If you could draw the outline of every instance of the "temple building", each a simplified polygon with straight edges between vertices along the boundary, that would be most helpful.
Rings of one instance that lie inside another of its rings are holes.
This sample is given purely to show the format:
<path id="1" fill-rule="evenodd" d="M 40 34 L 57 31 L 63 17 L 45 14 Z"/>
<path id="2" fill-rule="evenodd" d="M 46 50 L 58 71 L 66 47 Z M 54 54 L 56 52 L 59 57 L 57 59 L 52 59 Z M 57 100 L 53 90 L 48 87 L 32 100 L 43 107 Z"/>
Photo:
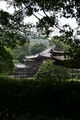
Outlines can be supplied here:
<path id="1" fill-rule="evenodd" d="M 64 66 L 62 67 L 67 67 L 72 69 L 72 77 L 76 77 L 76 72 L 80 72 L 80 69 L 77 69 L 74 65 L 73 67 L 69 60 L 71 59 L 66 55 L 65 57 L 64 53 L 65 55 L 64 51 L 63 51 L 57 46 L 50 46 L 48 47 L 43 51 L 39 53 L 34 55 L 26 56 L 25 57 L 23 60 L 24 62 L 24 64 L 15 64 L 15 68 L 14 75 L 15 77 L 26 78 L 31 78 L 35 75 L 42 64 L 48 59 L 56 61 L 54 63 L 57 65 Z"/>
<path id="2" fill-rule="evenodd" d="M 54 51 L 55 54 L 59 53 L 58 54 L 58 56 L 55 56 L 54 54 L 54 58 L 58 58 L 59 59 L 64 60 L 64 55 L 63 57 L 64 52 L 57 46 L 50 46 L 48 47 L 43 51 L 35 55 L 25 56 L 24 60 L 23 58 L 24 64 L 15 64 L 15 72 L 14 73 L 15 77 L 25 77 L 25 78 L 29 77 L 33 77 L 36 73 L 41 65 L 45 62 L 45 60 L 49 59 L 53 59 L 51 56 L 51 50 Z"/>

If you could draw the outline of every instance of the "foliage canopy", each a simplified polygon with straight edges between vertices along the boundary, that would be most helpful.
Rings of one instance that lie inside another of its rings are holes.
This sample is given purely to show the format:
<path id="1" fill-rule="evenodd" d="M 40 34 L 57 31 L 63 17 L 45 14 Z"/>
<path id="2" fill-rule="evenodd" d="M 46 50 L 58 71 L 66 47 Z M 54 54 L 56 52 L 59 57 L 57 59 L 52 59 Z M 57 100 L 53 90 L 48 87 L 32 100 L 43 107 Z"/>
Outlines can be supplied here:
<path id="1" fill-rule="evenodd" d="M 35 44 L 35 45 L 31 47 L 31 53 L 32 55 L 35 54 L 42 52 L 46 47 L 44 44 L 40 43 L 39 44 Z"/>
<path id="2" fill-rule="evenodd" d="M 16 48 L 17 45 L 22 45 L 26 42 L 28 42 L 28 41 L 27 37 L 25 37 L 23 32 L 22 32 L 18 29 L 19 27 L 17 26 L 20 26 L 16 23 L 15 22 L 13 19 L 13 16 L 7 12 L 2 10 L 0 10 L 0 73 L 7 72 L 11 71 L 13 68 L 14 67 L 13 62 L 13 58 L 9 52 L 9 51 L 6 50 L 5 47 L 8 48 L 8 47 L 12 49 L 15 48 Z M 23 26 L 23 24 L 21 27 L 22 30 Z"/>
<path id="3" fill-rule="evenodd" d="M 13 58 L 11 54 L 10 55 L 9 51 L 6 50 L 5 47 L 1 47 L 0 45 L 0 73 L 2 73 L 6 72 L 4 73 L 12 71 L 14 66 L 13 62 Z"/>
<path id="4" fill-rule="evenodd" d="M 70 79 L 71 78 L 71 74 L 69 69 L 55 65 L 54 66 L 54 62 L 51 60 L 47 60 L 39 69 L 35 76 L 34 77 L 35 80 L 44 81 L 49 81 L 47 80 L 51 81 L 49 80 L 58 81 L 56 80 L 60 81 L 66 79 Z"/>

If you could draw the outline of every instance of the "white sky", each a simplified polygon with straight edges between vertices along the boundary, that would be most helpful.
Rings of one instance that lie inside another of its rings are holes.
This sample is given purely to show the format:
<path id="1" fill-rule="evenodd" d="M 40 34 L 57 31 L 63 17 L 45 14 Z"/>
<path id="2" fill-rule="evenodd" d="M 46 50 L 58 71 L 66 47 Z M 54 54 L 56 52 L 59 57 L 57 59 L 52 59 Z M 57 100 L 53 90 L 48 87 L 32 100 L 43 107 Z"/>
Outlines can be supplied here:
<path id="1" fill-rule="evenodd" d="M 0 4 L 0 8 L 6 11 L 10 11 L 8 12 L 13 13 L 13 8 L 12 7 L 8 9 L 6 3 L 6 2 L 1 1 Z"/>
<path id="2" fill-rule="evenodd" d="M 68 23 L 69 24 L 73 27 L 71 28 L 76 28 L 77 26 L 76 21 L 77 20 L 73 19 L 68 18 L 70 19 L 62 18 L 60 20 L 60 24 L 62 24 L 63 25 Z M 12 14 L 14 10 L 13 9 L 12 7 L 8 9 L 7 9 L 6 5 L 7 7 L 6 2 L 2 2 L 1 0 L 0 4 L 0 8 L 9 12 Z M 25 22 L 30 22 L 35 23 L 37 21 L 37 17 L 36 19 L 33 15 L 32 17 L 27 17 L 25 18 Z"/>

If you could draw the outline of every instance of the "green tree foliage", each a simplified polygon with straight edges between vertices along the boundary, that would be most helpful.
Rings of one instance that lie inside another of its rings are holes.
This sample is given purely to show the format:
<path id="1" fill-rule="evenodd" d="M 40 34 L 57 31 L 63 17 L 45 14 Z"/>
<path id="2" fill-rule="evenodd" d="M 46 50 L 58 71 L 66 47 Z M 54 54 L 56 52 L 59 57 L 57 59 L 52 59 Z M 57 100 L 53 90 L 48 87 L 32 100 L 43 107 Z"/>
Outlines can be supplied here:
<path id="1" fill-rule="evenodd" d="M 23 59 L 24 59 L 26 55 L 30 55 L 30 48 L 29 44 L 26 43 L 22 46 L 18 46 L 10 52 L 12 53 L 14 60 L 14 62 L 17 62 L 15 60 L 17 60 L 21 63 L 23 63 Z"/>
<path id="2" fill-rule="evenodd" d="M 12 49 L 16 47 L 18 45 L 22 45 L 26 42 L 28 42 L 28 38 L 23 35 L 25 34 L 18 29 L 20 27 L 18 27 L 20 24 L 19 25 L 17 24 L 16 23 L 13 19 L 13 15 L 12 15 L 5 11 L 1 10 L 0 11 L 0 53 L 1 51 L 0 58 L 0 73 L 4 72 L 8 72 L 8 71 L 12 70 L 13 66 L 12 64 L 13 60 L 13 58 L 12 58 L 10 53 L 8 52 L 10 51 L 6 51 L 5 47 L 8 48 L 8 47 Z M 21 27 L 22 30 L 23 26 L 23 24 Z"/>
<path id="3" fill-rule="evenodd" d="M 0 45 L 0 73 L 4 73 L 12 71 L 14 66 L 13 64 L 13 60 L 12 55 L 4 48 L 6 47 L 1 47 Z"/>
<path id="4" fill-rule="evenodd" d="M 27 0 L 8 0 L 8 3 L 9 5 L 14 7 L 15 8 L 13 16 L 13 19 L 11 20 L 15 21 L 16 25 L 18 22 L 18 24 L 22 23 L 25 16 L 29 16 L 28 17 L 32 15 L 36 17 L 39 21 L 38 23 L 37 21 L 37 28 L 41 28 L 39 29 L 38 29 L 41 34 L 42 32 L 44 36 L 47 35 L 49 35 L 50 32 L 53 32 L 53 28 L 55 27 L 58 28 L 61 33 L 63 33 L 63 38 L 64 36 L 67 37 L 72 37 L 73 35 L 73 31 L 68 24 L 66 24 L 62 27 L 59 26 L 58 16 L 60 19 L 61 17 L 70 18 L 75 18 L 77 22 L 78 26 L 80 23 L 79 19 L 80 15 L 79 12 L 79 8 L 80 2 L 75 0 L 74 1 L 72 0 L 66 0 L 68 1 L 64 0 L 65 1 L 61 0 L 56 0 L 58 1 L 54 0 L 55 1 L 50 0 L 44 1 L 46 0 L 32 0 L 34 1 L 29 0 L 25 1 Z M 43 13 L 41 17 L 35 13 L 39 13 L 41 10 L 42 12 Z M 27 27 L 31 29 L 31 24 L 29 27 L 29 23 Z M 26 28 L 26 29 L 29 34 L 29 29 Z M 3 0 L 5 1 L 7 0 Z"/>
<path id="5" fill-rule="evenodd" d="M 54 81 L 67 79 L 71 78 L 70 70 L 66 68 L 54 65 L 54 62 L 51 60 L 47 60 L 39 69 L 35 76 L 34 77 L 35 80 L 37 80 L 41 81 L 39 80 L 43 81 L 41 80 L 45 81 L 50 80 L 54 80 Z"/>
<path id="6" fill-rule="evenodd" d="M 69 46 L 70 45 L 67 45 L 63 42 L 61 41 L 62 37 L 54 36 L 49 40 L 51 46 L 55 46 L 54 45 L 58 46 L 61 50 L 66 51 L 68 50 Z"/>
<path id="7" fill-rule="evenodd" d="M 30 44 L 26 43 L 22 46 L 18 46 L 14 49 L 10 50 L 12 49 L 8 48 L 6 49 L 12 54 L 13 58 L 13 62 L 16 63 L 16 62 L 19 63 L 23 63 L 24 62 L 23 59 L 25 59 L 25 56 L 28 56 L 32 54 L 36 54 L 44 50 L 46 47 L 44 44 L 40 43 L 35 44 L 37 43 L 35 41 L 33 42 L 28 43 Z"/>
<path id="8" fill-rule="evenodd" d="M 13 48 L 17 46 L 15 45 L 21 45 L 25 43 L 27 41 L 28 41 L 27 37 L 25 37 L 25 34 L 19 30 L 19 25 L 21 24 L 17 24 L 13 18 L 13 17 L 14 16 L 9 13 L 5 11 L 1 10 L 0 11 L 0 45 L 1 45 Z M 23 29 L 23 25 L 21 25 L 21 29 Z"/>
<path id="9" fill-rule="evenodd" d="M 35 44 L 35 45 L 31 47 L 31 53 L 32 55 L 35 54 L 42 52 L 46 47 L 44 44 L 40 43 L 41 44 Z"/>

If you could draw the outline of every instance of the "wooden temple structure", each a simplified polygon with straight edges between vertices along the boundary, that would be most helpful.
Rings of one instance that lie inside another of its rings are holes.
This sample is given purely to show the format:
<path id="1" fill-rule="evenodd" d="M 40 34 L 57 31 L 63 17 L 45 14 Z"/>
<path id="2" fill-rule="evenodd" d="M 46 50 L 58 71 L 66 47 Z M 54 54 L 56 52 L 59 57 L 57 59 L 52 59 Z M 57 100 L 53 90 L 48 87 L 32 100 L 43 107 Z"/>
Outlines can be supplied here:
<path id="1" fill-rule="evenodd" d="M 14 75 L 15 77 L 24 78 L 32 78 L 37 72 L 39 68 L 45 61 L 45 60 L 50 59 L 54 60 L 56 62 L 53 62 L 57 65 L 63 66 L 64 67 L 68 67 L 68 63 L 67 62 L 69 58 L 68 57 L 67 55 L 65 58 L 64 54 L 64 50 L 63 52 L 58 46 L 49 46 L 48 48 L 43 51 L 35 55 L 25 56 L 24 60 L 23 58 L 24 64 L 15 64 L 15 68 Z M 78 71 L 80 70 L 77 69 L 73 69 L 72 70 L 72 74 L 75 78 L 75 73 L 77 70 Z M 76 70 L 75 72 L 74 71 L 75 70 Z"/>
<path id="2" fill-rule="evenodd" d="M 25 56 L 24 60 L 23 58 L 24 64 L 15 64 L 15 68 L 14 75 L 16 77 L 24 78 L 33 77 L 37 72 L 39 68 L 45 61 L 45 60 L 49 59 L 53 59 L 51 56 L 51 50 L 53 50 L 55 54 L 58 53 L 61 55 L 55 56 L 62 60 L 64 59 L 64 56 L 60 54 L 63 54 L 64 53 L 59 47 L 55 46 L 50 46 L 48 47 L 43 51 L 37 54 L 28 56 Z"/>

